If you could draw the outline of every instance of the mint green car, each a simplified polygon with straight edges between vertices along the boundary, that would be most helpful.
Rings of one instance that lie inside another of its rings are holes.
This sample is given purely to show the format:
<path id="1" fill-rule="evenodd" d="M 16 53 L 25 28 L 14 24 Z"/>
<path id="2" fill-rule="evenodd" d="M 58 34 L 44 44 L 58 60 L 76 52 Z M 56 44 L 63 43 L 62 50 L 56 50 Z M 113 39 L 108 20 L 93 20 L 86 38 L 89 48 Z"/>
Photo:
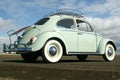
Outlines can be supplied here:
<path id="1" fill-rule="evenodd" d="M 8 45 L 4 44 L 3 47 L 3 51 L 6 52 L 16 52 L 17 54 L 21 54 L 22 57 L 25 61 L 30 62 L 36 61 L 36 59 L 40 56 L 42 56 L 43 60 L 47 62 L 54 63 L 59 61 L 63 55 L 75 55 L 80 61 L 84 61 L 87 59 L 88 55 L 102 55 L 106 62 L 107 61 L 113 61 L 115 57 L 116 47 L 114 42 L 110 39 L 108 39 L 97 33 L 93 31 L 92 27 L 91 26 L 86 20 L 84 16 L 80 13 L 73 11 L 73 12 L 62 10 L 64 11 L 60 10 L 56 12 L 48 15 L 45 17 L 41 19 L 33 25 L 23 28 L 11 34 L 9 34 L 9 37 L 18 33 L 24 30 L 23 34 L 20 37 L 19 35 L 17 39 L 13 44 L 11 43 Z M 10 37 L 10 43 L 11 41 L 11 39 Z"/>

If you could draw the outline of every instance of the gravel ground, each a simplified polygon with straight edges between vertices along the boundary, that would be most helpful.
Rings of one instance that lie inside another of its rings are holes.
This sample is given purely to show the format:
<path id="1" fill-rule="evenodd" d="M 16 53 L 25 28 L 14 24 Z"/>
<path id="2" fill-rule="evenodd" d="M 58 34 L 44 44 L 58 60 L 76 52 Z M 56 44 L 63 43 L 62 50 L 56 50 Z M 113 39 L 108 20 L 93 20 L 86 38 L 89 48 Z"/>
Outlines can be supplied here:
<path id="1" fill-rule="evenodd" d="M 110 62 L 105 62 L 101 56 L 89 56 L 87 60 L 83 62 L 81 62 L 74 56 L 64 56 L 60 62 L 53 64 L 44 63 L 41 57 L 34 63 L 25 63 L 21 57 L 20 55 L 0 55 L 0 80 L 120 80 L 120 55 L 117 55 L 114 61 Z"/>

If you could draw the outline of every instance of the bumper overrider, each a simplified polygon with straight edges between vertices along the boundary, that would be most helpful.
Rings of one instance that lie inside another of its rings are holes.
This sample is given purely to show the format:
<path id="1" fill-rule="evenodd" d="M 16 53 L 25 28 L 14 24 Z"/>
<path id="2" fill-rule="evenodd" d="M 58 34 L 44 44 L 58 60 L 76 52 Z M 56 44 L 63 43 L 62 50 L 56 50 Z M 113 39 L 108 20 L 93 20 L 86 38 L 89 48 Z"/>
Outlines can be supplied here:
<path id="1" fill-rule="evenodd" d="M 3 52 L 15 52 L 19 54 L 24 53 L 32 52 L 32 48 L 30 48 L 25 44 L 10 44 L 9 46 L 5 44 L 3 44 Z"/>

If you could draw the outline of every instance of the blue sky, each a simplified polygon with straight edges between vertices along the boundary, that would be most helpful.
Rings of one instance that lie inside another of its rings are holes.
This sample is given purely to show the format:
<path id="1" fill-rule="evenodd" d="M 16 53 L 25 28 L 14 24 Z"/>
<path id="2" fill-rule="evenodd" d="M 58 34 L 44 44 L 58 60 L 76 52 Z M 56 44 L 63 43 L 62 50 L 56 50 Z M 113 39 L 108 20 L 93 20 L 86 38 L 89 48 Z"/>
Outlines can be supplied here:
<path id="1" fill-rule="evenodd" d="M 33 24 L 41 18 L 46 14 L 51 13 L 49 12 L 54 11 L 58 9 L 68 8 L 71 9 L 76 9 L 80 11 L 85 15 L 88 20 L 92 25 L 95 30 L 95 31 L 108 37 L 114 39 L 118 47 L 119 50 L 120 48 L 120 43 L 119 45 L 120 37 L 120 31 L 119 33 L 120 27 L 120 9 L 119 4 L 120 6 L 120 0 L 1 0 L 0 3 L 0 37 L 1 41 L 0 42 L 0 46 L 5 42 L 7 41 L 8 43 L 8 40 L 6 32 L 9 30 L 14 29 L 18 29 L 25 26 Z"/>

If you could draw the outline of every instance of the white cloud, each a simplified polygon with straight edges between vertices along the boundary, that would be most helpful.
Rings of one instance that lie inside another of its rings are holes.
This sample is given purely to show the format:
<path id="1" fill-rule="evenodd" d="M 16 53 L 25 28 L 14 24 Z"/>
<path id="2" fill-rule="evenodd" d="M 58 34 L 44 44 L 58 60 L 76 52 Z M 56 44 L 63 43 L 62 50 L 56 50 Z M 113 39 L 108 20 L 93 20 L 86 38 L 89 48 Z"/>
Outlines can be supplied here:
<path id="1" fill-rule="evenodd" d="M 0 37 L 0 44 L 7 43 L 9 43 L 9 38 L 8 38 L 1 36 Z"/>
<path id="2" fill-rule="evenodd" d="M 95 16 L 97 12 L 99 14 L 104 14 L 106 13 L 112 15 L 110 16 L 114 15 L 117 16 L 115 15 L 119 16 L 120 12 L 120 6 L 119 8 L 120 2 L 119 0 L 105 0 L 107 1 L 101 0 L 93 0 L 93 2 L 91 2 L 88 0 L 60 0 L 62 1 L 56 0 L 32 0 L 28 1 L 14 0 L 15 1 L 11 0 L 5 0 L 1 2 L 0 3 L 0 9 L 2 9 L 6 11 L 8 13 L 15 16 L 20 17 L 25 17 L 29 14 L 28 9 L 29 8 L 36 9 L 34 10 L 39 10 L 43 7 L 44 8 L 55 9 L 68 8 L 77 9 L 84 12 L 89 12 L 94 14 Z"/>
<path id="3" fill-rule="evenodd" d="M 19 13 L 20 14 L 23 14 L 21 13 L 25 12 L 25 8 L 24 10 L 22 3 L 21 5 L 22 1 L 14 0 L 15 1 L 9 0 L 3 0 L 5 1 L 1 1 L 0 4 L 0 9 L 4 10 L 5 12 L 13 16 L 14 17 L 19 16 L 20 17 Z M 18 2 L 17 3 L 17 1 L 18 1 Z"/>
<path id="4" fill-rule="evenodd" d="M 115 42 L 119 53 L 120 51 L 120 30 L 119 32 L 120 28 L 120 25 L 119 20 L 120 22 L 120 17 L 111 17 L 103 19 L 101 18 L 97 18 L 87 17 L 88 20 L 96 32 L 101 34 L 106 37 L 113 39 Z"/>
<path id="5" fill-rule="evenodd" d="M 9 38 L 8 37 L 0 36 L 0 51 L 1 53 L 3 49 L 3 45 L 4 43 L 9 46 L 10 42 Z M 12 41 L 12 45 L 15 40 L 16 40 L 16 36 L 12 36 L 11 39 Z"/>
<path id="6" fill-rule="evenodd" d="M 93 2 L 90 2 L 90 0 L 31 0 L 27 1 L 23 0 L 4 0 L 0 2 L 0 9 L 1 9 L 11 16 L 15 18 L 13 19 L 19 20 L 17 19 L 24 18 L 20 20 L 22 20 L 27 17 L 31 17 L 31 18 L 28 19 L 34 18 L 31 16 L 32 12 L 38 13 L 36 12 L 39 11 L 39 14 L 41 9 L 45 9 L 45 11 L 52 11 L 56 9 L 67 8 L 77 9 L 77 10 L 81 11 L 86 14 L 88 15 L 86 16 L 90 16 L 92 17 L 87 17 L 89 22 L 92 24 L 95 30 L 96 31 L 111 38 L 113 38 L 118 42 L 120 39 L 120 31 L 119 33 L 120 27 L 120 6 L 120 1 L 118 0 L 93 0 Z M 4 32 L 9 30 L 13 28 L 16 26 L 12 19 L 6 19 L 6 20 L 0 17 L 0 26 L 1 30 L 0 32 Z"/>
<path id="7" fill-rule="evenodd" d="M 120 28 L 119 25 L 120 27 L 119 19 L 120 21 L 120 17 L 113 17 L 103 18 L 99 18 L 87 17 L 88 21 L 91 23 L 93 23 L 91 24 L 97 28 L 95 29 L 100 29 L 113 28 L 113 27 L 116 28 Z"/>
<path id="8" fill-rule="evenodd" d="M 120 30 L 119 32 L 120 28 L 120 23 L 119 22 L 120 18 L 118 17 L 110 17 L 105 19 L 99 18 L 97 18 L 87 17 L 88 20 L 96 31 L 99 31 L 101 33 L 109 36 L 109 35 L 113 37 L 119 37 L 120 35 Z M 117 34 L 117 35 L 116 36 L 116 34 Z"/>
<path id="9" fill-rule="evenodd" d="M 119 0 L 107 0 L 104 6 L 104 8 L 105 6 L 107 11 L 108 9 L 111 15 L 112 17 L 112 15 L 117 16 L 119 16 L 120 12 L 120 6 L 119 8 L 120 2 Z"/>
<path id="10" fill-rule="evenodd" d="M 1 46 L 5 43 L 9 44 L 9 39 L 5 37 L 1 36 L 0 37 L 0 54 L 3 50 L 3 46 Z"/>
<path id="11" fill-rule="evenodd" d="M 5 32 L 11 29 L 15 28 L 15 26 L 14 22 L 10 19 L 6 19 L 6 20 L 0 17 L 0 32 Z"/>
<path id="12" fill-rule="evenodd" d="M 98 2 L 94 4 L 89 5 L 91 6 L 86 6 L 83 10 L 87 12 L 90 12 L 102 14 L 109 14 L 111 16 L 119 16 L 120 12 L 120 6 L 119 8 L 120 2 L 119 0 L 107 0 L 104 2 L 100 2 L 100 0 L 98 0 Z"/>
<path id="13" fill-rule="evenodd" d="M 60 4 L 59 7 L 60 9 L 67 8 L 75 9 L 76 8 L 75 3 L 76 5 L 77 0 L 62 0 L 61 2 L 61 6 Z"/>

